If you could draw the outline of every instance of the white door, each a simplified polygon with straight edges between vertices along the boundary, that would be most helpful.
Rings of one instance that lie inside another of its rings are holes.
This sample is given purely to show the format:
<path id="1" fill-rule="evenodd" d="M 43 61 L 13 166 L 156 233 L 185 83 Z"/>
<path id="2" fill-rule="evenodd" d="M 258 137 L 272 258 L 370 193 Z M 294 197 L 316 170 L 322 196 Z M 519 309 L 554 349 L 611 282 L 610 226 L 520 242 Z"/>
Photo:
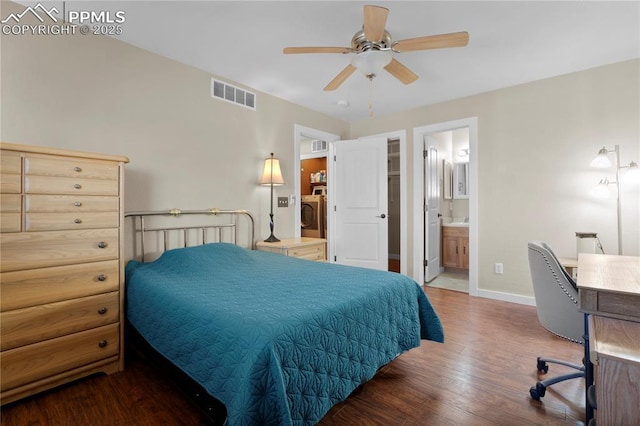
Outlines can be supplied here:
<path id="1" fill-rule="evenodd" d="M 333 191 L 329 191 L 330 203 L 329 208 L 333 218 L 332 237 L 334 241 L 333 261 L 340 264 L 384 270 L 388 270 L 387 153 L 387 138 L 364 138 L 356 140 L 337 141 L 333 143 L 334 162 L 333 167 Z"/>
<path id="2" fill-rule="evenodd" d="M 440 191 L 439 157 L 437 147 L 429 146 L 425 149 L 424 170 L 424 177 L 425 199 L 424 207 L 425 227 L 425 277 L 425 282 L 429 282 L 439 275 L 440 269 Z"/>

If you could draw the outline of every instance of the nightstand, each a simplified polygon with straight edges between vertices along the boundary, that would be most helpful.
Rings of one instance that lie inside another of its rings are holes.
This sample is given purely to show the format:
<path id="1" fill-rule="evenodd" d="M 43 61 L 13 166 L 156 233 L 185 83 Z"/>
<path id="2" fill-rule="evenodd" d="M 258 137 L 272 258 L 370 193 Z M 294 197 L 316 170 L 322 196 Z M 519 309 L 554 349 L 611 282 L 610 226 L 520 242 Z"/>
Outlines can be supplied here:
<path id="1" fill-rule="evenodd" d="M 283 239 L 278 242 L 267 242 L 261 241 L 256 243 L 257 250 L 281 254 L 286 256 L 322 262 L 326 261 L 326 239 L 302 237 L 300 238 L 293 238 Z"/>

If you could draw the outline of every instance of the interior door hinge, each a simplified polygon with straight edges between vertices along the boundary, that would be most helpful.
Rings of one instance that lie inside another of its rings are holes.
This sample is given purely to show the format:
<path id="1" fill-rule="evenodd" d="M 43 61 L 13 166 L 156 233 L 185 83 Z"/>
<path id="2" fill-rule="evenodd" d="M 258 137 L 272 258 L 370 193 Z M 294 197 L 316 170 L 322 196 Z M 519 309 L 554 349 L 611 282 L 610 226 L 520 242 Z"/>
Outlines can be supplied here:
<path id="1" fill-rule="evenodd" d="M 423 158 L 427 158 L 428 156 L 428 150 L 423 150 Z"/>
<path id="2" fill-rule="evenodd" d="M 423 210 L 424 212 L 428 212 L 429 209 L 426 200 L 424 200 L 423 203 Z"/>
<path id="3" fill-rule="evenodd" d="M 337 158 L 336 159 L 336 155 L 333 156 L 333 161 L 336 162 Z"/>
<path id="4" fill-rule="evenodd" d="M 425 259 L 424 262 L 424 267 L 427 267 L 428 265 L 428 260 Z"/>

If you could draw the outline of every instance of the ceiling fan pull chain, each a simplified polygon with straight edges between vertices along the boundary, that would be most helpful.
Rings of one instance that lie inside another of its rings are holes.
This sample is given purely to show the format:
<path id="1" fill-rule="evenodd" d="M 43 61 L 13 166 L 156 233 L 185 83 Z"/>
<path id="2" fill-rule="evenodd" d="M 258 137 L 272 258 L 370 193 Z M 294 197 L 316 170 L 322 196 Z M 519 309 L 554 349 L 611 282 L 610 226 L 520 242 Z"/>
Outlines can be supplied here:
<path id="1" fill-rule="evenodd" d="M 370 118 L 374 116 L 373 107 L 373 78 L 372 75 L 369 79 L 369 102 L 368 106 Z"/>

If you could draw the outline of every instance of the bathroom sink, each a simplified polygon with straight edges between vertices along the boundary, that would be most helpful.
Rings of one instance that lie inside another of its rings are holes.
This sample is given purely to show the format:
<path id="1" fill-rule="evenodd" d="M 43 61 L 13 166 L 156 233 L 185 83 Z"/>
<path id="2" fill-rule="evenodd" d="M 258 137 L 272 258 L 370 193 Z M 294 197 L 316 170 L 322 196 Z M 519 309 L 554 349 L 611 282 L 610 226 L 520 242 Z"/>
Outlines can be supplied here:
<path id="1" fill-rule="evenodd" d="M 468 227 L 470 223 L 466 222 L 449 222 L 447 223 L 443 223 L 442 226 L 449 227 Z"/>

